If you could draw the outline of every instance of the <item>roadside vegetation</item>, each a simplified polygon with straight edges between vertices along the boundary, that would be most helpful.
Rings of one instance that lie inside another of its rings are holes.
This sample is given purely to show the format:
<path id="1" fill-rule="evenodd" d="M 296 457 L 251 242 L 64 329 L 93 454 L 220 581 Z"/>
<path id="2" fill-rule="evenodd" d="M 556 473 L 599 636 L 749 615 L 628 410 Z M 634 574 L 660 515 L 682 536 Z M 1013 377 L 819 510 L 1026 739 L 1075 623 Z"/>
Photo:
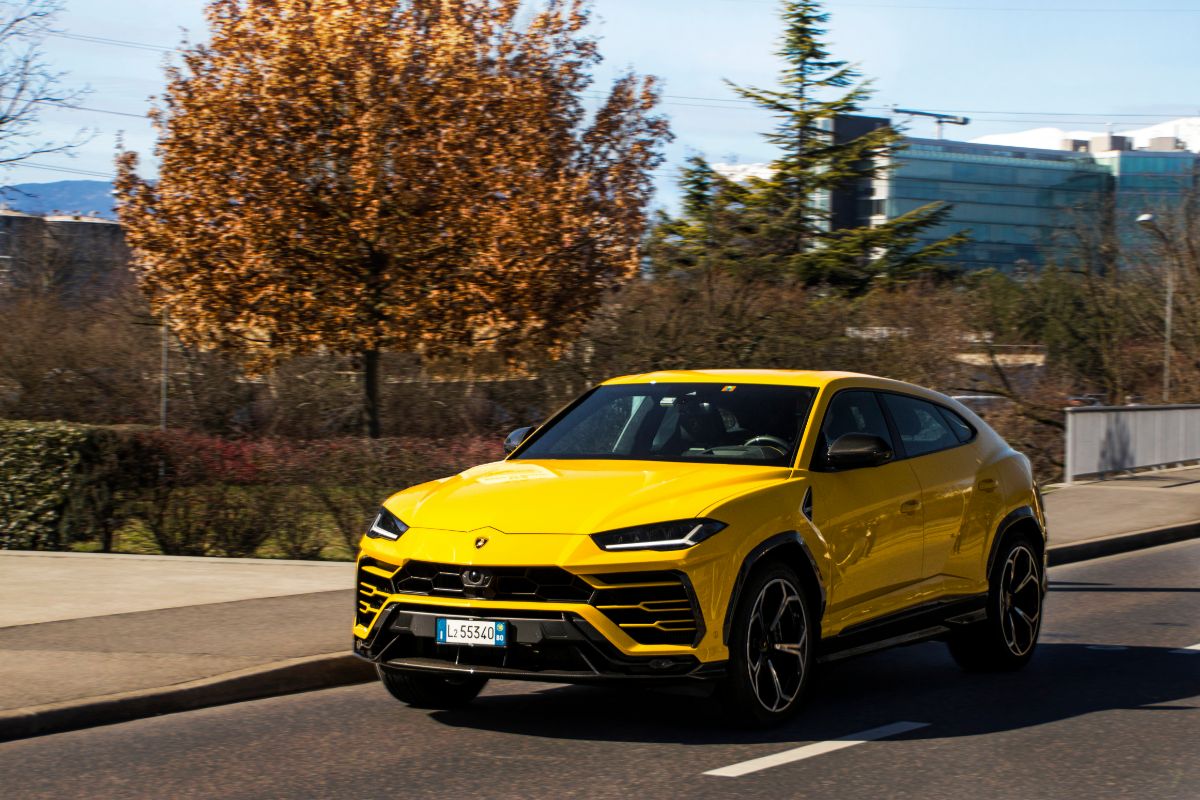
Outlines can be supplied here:
<path id="1" fill-rule="evenodd" d="M 0 549 L 65 549 L 200 556 L 351 559 L 366 523 L 383 498 L 400 487 L 425 482 L 501 456 L 498 441 L 465 436 L 442 440 L 406 438 L 380 440 L 340 438 L 300 441 L 271 438 L 231 439 L 178 430 L 160 431 L 146 425 L 111 426 L 0 420 Z"/>
<path id="2" fill-rule="evenodd" d="M 842 182 L 868 180 L 898 143 L 894 131 L 880 129 L 835 142 L 823 125 L 831 114 L 854 113 L 870 93 L 855 71 L 825 50 L 819 2 L 785 3 L 779 88 L 735 90 L 777 114 L 771 177 L 731 182 L 697 154 L 680 174 L 683 199 L 675 213 L 646 214 L 651 178 L 668 135 L 654 80 L 627 74 L 589 114 L 583 95 L 598 47 L 586 34 L 587 3 L 547 0 L 527 19 L 516 0 L 417 0 L 387 14 L 388 4 L 358 4 L 326 19 L 323 3 L 216 0 L 208 6 L 214 42 L 182 52 L 160 109 L 162 173 L 157 182 L 139 178 L 136 154 L 121 155 L 119 197 L 139 284 L 89 300 L 66 293 L 53 277 L 14 284 L 0 298 L 0 548 L 73 548 L 197 555 L 348 558 L 373 511 L 390 492 L 498 457 L 505 432 L 542 421 L 581 391 L 613 375 L 676 368 L 773 368 L 847 370 L 883 375 L 959 395 L 988 395 L 975 407 L 1051 481 L 1061 472 L 1062 407 L 1085 396 L 1109 404 L 1160 398 L 1165 285 L 1173 277 L 1172 402 L 1200 400 L 1200 196 L 1158 216 L 1157 229 L 1116 235 L 1081 213 L 1071 261 L 1032 271 L 1001 269 L 959 274 L 951 264 L 959 236 L 919 245 L 947 212 L 936 204 L 882 227 L 829 231 L 827 210 L 812 198 Z M 499 53 L 510 59 L 502 71 L 486 67 Z M 424 87 L 418 98 L 395 81 Z"/>

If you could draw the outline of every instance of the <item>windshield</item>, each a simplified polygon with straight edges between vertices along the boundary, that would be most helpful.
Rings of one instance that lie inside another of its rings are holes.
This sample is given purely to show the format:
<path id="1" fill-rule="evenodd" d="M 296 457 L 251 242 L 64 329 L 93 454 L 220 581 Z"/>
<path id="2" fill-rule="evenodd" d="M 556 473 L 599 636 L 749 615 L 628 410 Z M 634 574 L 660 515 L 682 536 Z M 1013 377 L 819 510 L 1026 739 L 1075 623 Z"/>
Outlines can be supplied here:
<path id="1" fill-rule="evenodd" d="M 747 384 L 661 383 L 601 386 L 583 398 L 514 455 L 522 459 L 607 459 L 721 462 L 789 466 L 804 428 L 815 390 L 805 387 Z"/>

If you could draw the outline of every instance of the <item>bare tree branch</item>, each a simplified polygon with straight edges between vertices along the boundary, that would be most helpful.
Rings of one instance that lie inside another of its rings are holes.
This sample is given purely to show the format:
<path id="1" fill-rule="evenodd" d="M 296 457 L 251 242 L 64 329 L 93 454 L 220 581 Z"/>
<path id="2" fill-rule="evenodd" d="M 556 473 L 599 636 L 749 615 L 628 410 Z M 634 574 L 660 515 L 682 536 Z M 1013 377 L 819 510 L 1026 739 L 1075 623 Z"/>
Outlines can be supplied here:
<path id="1" fill-rule="evenodd" d="M 45 61 L 41 46 L 43 38 L 53 31 L 52 24 L 61 7 L 61 0 L 0 0 L 0 168 L 42 155 L 69 152 L 86 142 L 91 136 L 83 129 L 67 141 L 45 140 L 39 131 L 39 113 L 42 106 L 50 105 L 70 108 L 78 104 L 86 92 L 63 87 L 64 73 L 53 71 Z"/>

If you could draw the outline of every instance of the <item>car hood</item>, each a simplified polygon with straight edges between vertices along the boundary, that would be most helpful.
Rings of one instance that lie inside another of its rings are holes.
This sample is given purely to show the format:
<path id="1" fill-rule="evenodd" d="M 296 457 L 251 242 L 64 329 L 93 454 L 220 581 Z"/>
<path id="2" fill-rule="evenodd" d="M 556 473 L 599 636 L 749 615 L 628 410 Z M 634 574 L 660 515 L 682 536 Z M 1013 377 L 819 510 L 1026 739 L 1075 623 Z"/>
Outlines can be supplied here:
<path id="1" fill-rule="evenodd" d="M 722 500 L 765 484 L 785 479 L 791 474 L 788 468 L 745 465 L 599 460 L 523 460 L 483 464 L 446 479 L 415 486 L 390 497 L 385 506 L 409 526 L 467 532 L 488 527 L 507 533 L 590 533 L 651 522 L 697 517 Z"/>

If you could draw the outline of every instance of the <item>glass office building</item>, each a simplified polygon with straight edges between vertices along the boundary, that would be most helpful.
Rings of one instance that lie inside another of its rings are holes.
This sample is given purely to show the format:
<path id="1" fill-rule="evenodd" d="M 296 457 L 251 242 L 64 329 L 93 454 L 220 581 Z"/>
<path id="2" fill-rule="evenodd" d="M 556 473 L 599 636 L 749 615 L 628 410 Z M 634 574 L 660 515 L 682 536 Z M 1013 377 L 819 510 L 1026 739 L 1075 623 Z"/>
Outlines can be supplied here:
<path id="1" fill-rule="evenodd" d="M 938 140 L 908 139 L 906 148 L 896 156 L 893 173 L 873 182 L 869 221 L 874 224 L 895 218 L 933 202 L 942 201 L 952 206 L 947 222 L 927 232 L 929 242 L 960 231 L 968 231 L 972 240 L 960 247 L 955 260 L 964 268 L 1039 266 L 1068 259 L 1077 229 L 1100 210 L 1111 179 L 1109 170 L 1084 153 L 979 145 Z"/>
<path id="2" fill-rule="evenodd" d="M 1151 139 L 1147 148 L 1134 150 L 1130 138 L 1109 134 L 1087 140 L 1064 140 L 1061 150 L 905 137 L 902 149 L 891 158 L 890 170 L 873 180 L 862 180 L 815 198 L 831 229 L 879 225 L 937 201 L 951 206 L 946 222 L 925 232 L 922 241 L 932 243 L 958 232 L 967 232 L 971 239 L 959 248 L 952 262 L 965 269 L 995 268 L 1006 272 L 1054 264 L 1071 267 L 1078 260 L 1081 241 L 1093 244 L 1115 231 L 1117 243 L 1130 247 L 1144 245 L 1146 233 L 1135 224 L 1136 217 L 1147 212 L 1168 216 L 1200 185 L 1200 155 L 1183 149 L 1181 143 L 1171 137 Z M 837 117 L 821 125 L 837 141 L 845 141 L 891 123 L 888 119 L 855 115 Z"/>
<path id="3" fill-rule="evenodd" d="M 1197 166 L 1200 162 L 1196 154 L 1184 151 L 1122 150 L 1094 154 L 1095 161 L 1106 168 L 1113 177 L 1114 190 L 1112 204 L 1118 236 L 1122 245 L 1131 246 L 1145 243 L 1145 233 L 1135 223 L 1140 214 L 1151 213 L 1168 218 L 1197 184 Z"/>
<path id="4" fill-rule="evenodd" d="M 1127 138 L 1105 135 L 1089 142 L 1066 141 L 1062 150 L 1054 150 L 907 137 L 904 149 L 894 156 L 891 173 L 847 191 L 854 196 L 855 221 L 835 217 L 833 226 L 879 224 L 939 200 L 952 206 L 947 222 L 927 232 L 926 241 L 932 242 L 959 231 L 969 232 L 971 240 L 960 248 L 954 260 L 965 269 L 995 268 L 1006 271 L 1073 262 L 1079 240 L 1104 225 L 1112 225 L 1123 242 L 1137 242 L 1136 216 L 1143 213 L 1163 213 L 1178 205 L 1195 184 L 1200 156 L 1177 148 L 1177 143 L 1156 140 L 1155 149 L 1131 150 Z M 879 125 L 888 121 L 871 118 Z"/>

